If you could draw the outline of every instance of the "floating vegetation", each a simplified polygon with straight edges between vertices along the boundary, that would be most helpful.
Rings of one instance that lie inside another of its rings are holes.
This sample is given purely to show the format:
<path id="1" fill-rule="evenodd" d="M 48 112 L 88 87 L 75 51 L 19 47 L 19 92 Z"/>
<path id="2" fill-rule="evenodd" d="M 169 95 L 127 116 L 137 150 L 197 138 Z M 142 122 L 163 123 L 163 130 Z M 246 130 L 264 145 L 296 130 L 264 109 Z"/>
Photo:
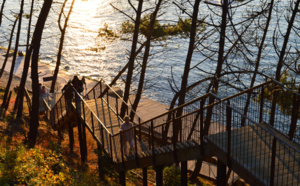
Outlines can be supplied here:
<path id="1" fill-rule="evenodd" d="M 95 52 L 98 52 L 106 49 L 106 47 L 104 46 L 102 47 L 90 47 L 85 50 L 87 50 Z"/>
<path id="2" fill-rule="evenodd" d="M 119 36 L 117 32 L 112 30 L 108 28 L 108 24 L 106 23 L 105 22 L 104 27 L 100 28 L 98 32 L 98 37 L 102 37 L 113 38 L 118 38 Z"/>
<path id="3" fill-rule="evenodd" d="M 160 38 L 165 40 L 167 36 L 175 36 L 188 37 L 190 32 L 192 23 L 192 19 L 190 18 L 185 19 L 179 18 L 179 19 L 176 24 L 169 24 L 171 23 L 166 24 L 162 24 L 158 21 L 156 19 L 155 23 L 154 28 L 152 35 L 154 39 Z M 145 15 L 141 20 L 140 28 L 139 29 L 141 34 L 147 36 L 149 29 L 150 19 L 150 15 Z M 134 31 L 135 24 L 128 20 L 122 23 L 121 32 L 124 33 L 133 33 Z M 206 25 L 203 23 L 197 25 L 197 32 L 202 32 L 206 29 Z"/>

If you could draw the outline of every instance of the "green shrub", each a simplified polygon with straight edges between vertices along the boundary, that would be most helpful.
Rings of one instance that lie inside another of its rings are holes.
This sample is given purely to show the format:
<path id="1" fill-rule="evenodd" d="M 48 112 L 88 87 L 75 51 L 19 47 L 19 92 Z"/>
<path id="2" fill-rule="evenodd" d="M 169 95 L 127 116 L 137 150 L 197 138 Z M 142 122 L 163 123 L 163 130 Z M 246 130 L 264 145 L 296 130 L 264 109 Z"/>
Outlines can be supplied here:
<path id="1" fill-rule="evenodd" d="M 164 168 L 163 173 L 163 184 L 165 185 L 174 186 L 178 186 L 176 185 L 180 186 L 181 184 L 181 172 L 179 168 L 174 165 L 167 167 Z"/>

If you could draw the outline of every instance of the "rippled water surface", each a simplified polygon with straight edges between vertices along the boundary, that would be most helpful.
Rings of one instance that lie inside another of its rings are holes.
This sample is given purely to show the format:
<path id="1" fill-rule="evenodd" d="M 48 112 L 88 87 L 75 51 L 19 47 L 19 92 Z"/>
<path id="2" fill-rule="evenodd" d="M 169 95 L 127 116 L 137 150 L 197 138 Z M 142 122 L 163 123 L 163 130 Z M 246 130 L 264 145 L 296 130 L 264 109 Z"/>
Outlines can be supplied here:
<path id="1" fill-rule="evenodd" d="M 131 48 L 131 42 L 123 39 L 124 37 L 112 40 L 104 37 L 98 37 L 98 30 L 106 24 L 108 24 L 109 28 L 115 31 L 119 30 L 121 25 L 127 18 L 112 7 L 110 3 L 124 11 L 130 15 L 134 15 L 127 3 L 127 0 L 76 0 L 69 22 L 64 45 L 62 63 L 62 69 L 67 69 L 70 73 L 87 76 L 96 79 L 103 78 L 109 82 L 128 61 L 128 54 Z M 151 56 L 148 70 L 147 71 L 147 79 L 151 80 L 145 84 L 150 88 L 145 91 L 145 95 L 153 99 L 164 103 L 168 103 L 173 95 L 169 85 L 168 80 L 172 79 L 171 70 L 174 74 L 174 79 L 180 87 L 180 78 L 183 73 L 184 64 L 188 46 L 188 39 L 173 37 L 161 43 L 154 43 L 158 46 L 151 50 L 155 55 Z M 60 34 L 57 25 L 57 21 L 60 4 L 54 3 L 44 31 L 40 58 L 42 62 L 47 63 L 54 66 L 55 64 L 59 41 Z M 176 20 L 178 15 L 183 15 L 182 12 L 175 8 L 172 3 L 168 3 L 168 11 L 164 11 L 165 15 L 159 18 L 165 21 Z M 11 10 L 17 12 L 20 4 L 18 0 L 8 0 L 4 12 L 7 16 Z M 1 33 L 8 34 L 7 29 L 11 27 L 11 23 L 5 18 L 1 27 Z M 195 53 L 193 57 L 193 66 L 205 57 L 199 53 Z M 21 44 L 25 44 L 26 33 L 27 27 L 26 18 L 22 30 L 23 34 L 21 40 Z M 190 81 L 195 81 L 203 73 L 200 71 L 196 71 L 190 75 Z M 204 63 L 202 67 L 208 71 L 215 68 L 215 64 Z M 267 67 L 269 64 L 268 60 L 275 58 L 271 52 L 264 63 Z M 43 1 L 39 0 L 35 5 L 35 9 L 39 9 Z M 207 8 L 201 10 L 201 15 L 207 14 Z M 6 47 L 7 43 L 3 42 L 0 45 Z M 28 7 L 24 13 L 29 13 Z M 39 15 L 37 10 L 34 17 Z M 119 87 L 123 83 L 119 81 Z M 216 13 L 221 10 L 215 9 Z M 25 0 L 27 4 L 31 2 Z M 146 2 L 145 7 L 149 6 Z"/>

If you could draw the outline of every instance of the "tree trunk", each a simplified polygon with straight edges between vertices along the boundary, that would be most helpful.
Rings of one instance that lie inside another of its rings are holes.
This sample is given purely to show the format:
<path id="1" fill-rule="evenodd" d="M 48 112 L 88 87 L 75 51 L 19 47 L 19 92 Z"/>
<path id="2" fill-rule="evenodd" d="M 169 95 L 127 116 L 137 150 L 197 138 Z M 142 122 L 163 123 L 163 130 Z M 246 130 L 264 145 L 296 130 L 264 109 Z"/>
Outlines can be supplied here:
<path id="1" fill-rule="evenodd" d="M 0 27 L 2 23 L 2 21 L 3 10 L 5 5 L 6 0 L 3 0 L 1 7 L 0 14 Z"/>
<path id="2" fill-rule="evenodd" d="M 188 51 L 186 60 L 185 65 L 184 72 L 182 77 L 181 88 L 180 92 L 183 93 L 179 95 L 179 97 L 178 106 L 183 105 L 185 102 L 185 93 L 187 88 L 188 82 L 188 78 L 190 70 L 191 60 L 192 62 L 192 57 L 195 45 L 195 37 L 196 35 L 198 18 L 199 6 L 201 0 L 196 0 L 194 6 L 193 14 L 192 18 L 192 22 L 190 34 L 190 39 Z M 173 138 L 174 142 L 177 142 L 178 138 L 178 134 L 181 129 L 182 129 L 181 122 L 178 122 L 174 128 L 175 129 L 173 132 Z M 176 114 L 176 117 L 178 117 L 182 115 L 182 108 L 178 110 Z"/>
<path id="3" fill-rule="evenodd" d="M 17 17 L 14 22 L 11 32 L 10 37 L 8 48 L 6 52 L 6 56 L 5 57 L 3 65 L 2 63 L 2 68 L 0 72 L 0 78 L 1 78 L 4 72 L 4 70 L 6 66 L 7 61 L 8 61 L 10 49 L 11 49 L 11 44 L 14 36 L 14 32 L 16 24 L 19 18 L 20 17 Z"/>
<path id="4" fill-rule="evenodd" d="M 251 88 L 253 87 L 256 80 L 256 78 L 258 70 L 260 63 L 261 57 L 263 50 L 265 40 L 268 32 L 269 24 L 271 20 L 272 13 L 273 8 L 274 0 L 271 0 L 269 12 L 266 24 L 266 27 L 265 27 L 261 43 L 260 44 L 258 54 L 256 61 L 254 73 L 252 78 L 251 83 L 249 88 Z M 244 108 L 244 115 L 247 116 L 248 108 L 250 103 L 251 93 L 250 91 L 247 96 L 247 99 L 246 104 Z M 245 119 L 246 118 L 242 117 L 241 126 L 245 126 Z"/>
<path id="5" fill-rule="evenodd" d="M 13 76 L 15 66 L 16 58 L 17 57 L 19 41 L 21 29 L 22 23 L 22 16 L 23 12 L 24 0 L 22 0 L 21 3 L 20 12 L 18 16 L 19 18 L 18 28 L 17 33 L 15 46 L 12 63 L 8 81 L 5 92 L 3 99 L 3 101 L 1 107 L 1 111 L 0 113 L 2 113 L 2 111 L 5 107 L 5 105 L 10 88 Z"/>
<path id="6" fill-rule="evenodd" d="M 29 66 L 29 62 L 26 67 L 26 64 L 25 66 L 26 61 L 26 57 L 25 56 L 25 60 L 23 68 L 22 76 L 19 87 L 17 96 L 14 107 L 13 113 L 15 113 L 18 109 L 19 111 L 17 114 L 17 118 L 20 118 L 22 115 L 23 107 L 24 93 L 25 89 L 25 85 L 28 73 Z M 29 53 L 30 45 L 29 47 L 30 39 L 30 35 L 32 16 L 33 12 L 34 0 L 32 0 L 31 5 L 29 20 L 27 34 L 26 56 L 28 54 L 29 58 L 31 55 L 32 50 L 29 55 Z M 26 79 L 23 79 L 23 76 L 26 71 L 25 77 L 24 78 Z"/>
<path id="7" fill-rule="evenodd" d="M 132 77 L 133 75 L 134 63 L 136 51 L 136 45 L 137 47 L 139 28 L 141 15 L 142 13 L 143 0 L 139 0 L 138 7 L 136 14 L 135 27 L 133 37 L 133 39 L 131 51 L 128 68 L 128 72 L 127 74 L 125 88 L 123 100 L 126 102 L 128 102 L 130 91 Z M 124 117 L 127 107 L 125 103 L 123 103 L 121 107 L 120 117 Z"/>
<path id="8" fill-rule="evenodd" d="M 72 12 L 73 7 L 75 0 L 72 1 L 71 6 L 69 10 L 68 14 L 65 20 L 64 25 L 65 26 L 61 27 L 61 16 L 64 15 L 64 11 L 65 5 L 68 0 L 65 0 L 59 16 L 58 23 L 61 34 L 60 42 L 59 47 L 57 58 L 56 66 L 55 69 L 51 86 L 50 92 L 53 93 L 55 89 L 55 85 L 56 83 L 59 70 L 60 65 L 61 63 L 61 59 L 63 47 L 65 35 L 66 30 L 69 18 Z"/>
<path id="9" fill-rule="evenodd" d="M 219 46 L 218 59 L 217 66 L 215 74 L 215 76 L 211 85 L 213 86 L 213 92 L 217 92 L 219 87 L 219 83 L 218 82 L 221 75 L 223 63 L 224 63 L 224 53 L 226 33 L 227 22 L 228 4 L 228 0 L 224 0 L 222 6 L 222 18 L 221 29 Z M 212 115 L 213 108 L 211 106 L 208 110 L 207 108 L 207 112 L 204 124 L 204 134 L 208 134 L 209 129 L 210 125 L 210 122 Z M 199 163 L 197 162 L 195 169 L 196 171 L 194 171 L 192 177 L 196 177 L 195 176 L 194 174 L 198 174 L 200 172 L 196 172 L 200 169 L 198 168 L 202 166 L 202 161 L 199 161 Z M 209 97 L 209 105 L 213 103 L 214 102 L 214 98 L 213 97 Z"/>
<path id="10" fill-rule="evenodd" d="M 30 127 L 28 135 L 28 144 L 30 148 L 33 148 L 35 145 L 38 133 L 39 120 L 38 116 L 39 110 L 39 89 L 38 68 L 38 59 L 41 39 L 45 23 L 52 4 L 52 0 L 45 0 L 39 16 L 37 22 L 35 30 L 33 35 L 33 39 L 32 44 L 33 44 L 32 63 L 31 67 L 32 89 L 33 93 L 32 104 L 32 108 L 30 120 Z"/>
<path id="11" fill-rule="evenodd" d="M 138 88 L 134 102 L 132 106 L 132 110 L 133 110 L 130 114 L 130 118 L 134 119 L 134 112 L 137 108 L 142 94 L 145 76 L 146 72 L 147 64 L 149 56 L 151 44 L 151 37 L 153 32 L 156 19 L 161 4 L 163 0 L 159 0 L 156 6 L 155 10 L 151 16 L 150 24 L 149 25 L 149 30 L 147 34 L 145 50 L 143 58 L 142 67 L 139 82 Z"/>

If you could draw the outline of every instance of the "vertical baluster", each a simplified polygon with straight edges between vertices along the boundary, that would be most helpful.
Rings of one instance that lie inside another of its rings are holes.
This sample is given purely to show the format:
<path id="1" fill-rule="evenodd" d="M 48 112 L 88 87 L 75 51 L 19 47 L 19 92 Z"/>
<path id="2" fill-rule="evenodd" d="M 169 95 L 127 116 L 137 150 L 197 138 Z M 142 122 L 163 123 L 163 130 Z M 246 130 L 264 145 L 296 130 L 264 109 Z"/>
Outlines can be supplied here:
<path id="1" fill-rule="evenodd" d="M 102 93 L 102 81 L 100 81 L 100 92 L 99 97 Z M 97 97 L 98 97 L 98 96 L 97 95 Z"/>
<path id="2" fill-rule="evenodd" d="M 203 114 L 204 101 L 205 100 L 201 99 L 200 104 L 200 142 L 201 154 L 204 155 L 204 124 L 203 120 L 204 112 Z"/>
<path id="3" fill-rule="evenodd" d="M 149 151 L 151 148 L 151 127 L 149 128 L 148 126 L 148 143 Z"/>
<path id="4" fill-rule="evenodd" d="M 139 140 L 142 140 L 141 135 L 141 131 L 140 118 L 139 119 Z"/>
<path id="5" fill-rule="evenodd" d="M 153 120 L 151 120 L 151 134 L 152 138 L 151 142 L 152 150 L 152 156 L 153 162 L 155 165 L 155 154 L 154 139 L 154 135 L 153 124 Z"/>
<path id="6" fill-rule="evenodd" d="M 116 94 L 116 111 L 117 115 L 119 115 L 118 104 L 118 96 Z"/>
<path id="7" fill-rule="evenodd" d="M 91 118 L 92 128 L 92 132 L 94 136 L 95 134 L 94 123 L 93 114 L 91 111 Z"/>
<path id="8" fill-rule="evenodd" d="M 103 148 L 105 149 L 104 135 L 104 131 L 103 133 L 104 127 L 101 125 L 103 124 L 100 124 L 100 128 L 101 138 Z"/>
<path id="9" fill-rule="evenodd" d="M 135 150 L 136 164 L 136 166 L 139 166 L 138 157 L 138 151 L 137 146 L 138 146 L 137 142 L 136 133 L 136 127 L 134 127 L 134 136 Z"/>
<path id="10" fill-rule="evenodd" d="M 288 136 L 292 140 L 295 134 L 296 129 L 297 125 L 298 116 L 300 103 L 300 99 L 298 95 L 294 93 L 293 100 L 293 106 L 292 110 L 291 123 Z M 300 91 L 300 87 L 299 85 L 298 92 L 299 93 Z"/>
<path id="11" fill-rule="evenodd" d="M 260 108 L 259 122 L 260 124 L 263 120 L 263 114 L 264 100 L 264 86 L 262 86 L 261 93 Z"/>
<path id="12" fill-rule="evenodd" d="M 232 110 L 230 106 L 230 102 L 228 99 L 228 104 L 226 108 L 226 129 L 228 133 L 227 144 L 227 156 L 228 162 L 230 162 L 231 150 L 231 128 L 232 114 Z"/>

